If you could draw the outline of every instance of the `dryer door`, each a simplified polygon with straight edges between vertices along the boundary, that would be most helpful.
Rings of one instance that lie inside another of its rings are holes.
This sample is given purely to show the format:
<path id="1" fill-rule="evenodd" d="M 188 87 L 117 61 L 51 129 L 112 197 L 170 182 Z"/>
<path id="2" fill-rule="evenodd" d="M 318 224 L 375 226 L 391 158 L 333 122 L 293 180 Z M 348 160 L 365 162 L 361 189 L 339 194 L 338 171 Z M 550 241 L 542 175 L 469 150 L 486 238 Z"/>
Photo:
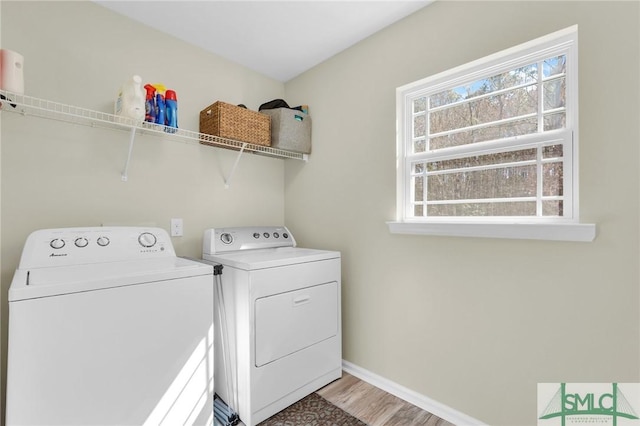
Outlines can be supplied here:
<path id="1" fill-rule="evenodd" d="M 256 299 L 255 306 L 255 366 L 259 367 L 332 337 L 338 333 L 338 321 L 339 317 L 338 308 L 338 285 L 336 281 Z"/>

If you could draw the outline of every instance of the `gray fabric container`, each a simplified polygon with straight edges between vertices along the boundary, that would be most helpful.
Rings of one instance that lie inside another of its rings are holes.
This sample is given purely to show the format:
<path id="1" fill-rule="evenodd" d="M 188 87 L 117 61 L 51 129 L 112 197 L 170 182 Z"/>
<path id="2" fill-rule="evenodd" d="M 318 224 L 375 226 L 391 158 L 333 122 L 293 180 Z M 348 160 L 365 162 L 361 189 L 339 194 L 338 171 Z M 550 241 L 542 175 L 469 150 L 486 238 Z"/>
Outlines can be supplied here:
<path id="1" fill-rule="evenodd" d="M 287 108 L 278 108 L 276 109 L 261 110 L 260 112 L 271 116 L 271 147 L 274 148 L 309 154 L 311 151 L 311 116 L 300 111 Z"/>

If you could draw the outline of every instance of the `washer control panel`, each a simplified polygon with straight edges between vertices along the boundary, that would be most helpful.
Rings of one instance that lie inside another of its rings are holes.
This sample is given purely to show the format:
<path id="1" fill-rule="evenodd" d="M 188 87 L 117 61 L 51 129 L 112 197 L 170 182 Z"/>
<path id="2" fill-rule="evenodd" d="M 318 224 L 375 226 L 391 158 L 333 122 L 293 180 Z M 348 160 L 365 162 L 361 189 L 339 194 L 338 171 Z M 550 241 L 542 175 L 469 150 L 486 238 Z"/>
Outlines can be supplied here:
<path id="1" fill-rule="evenodd" d="M 252 249 L 258 249 L 284 247 L 295 247 L 296 245 L 294 238 L 286 227 L 278 227 L 269 226 L 265 227 L 243 227 L 219 228 L 209 229 L 205 231 L 203 241 L 203 254 L 212 254 Z"/>
<path id="2" fill-rule="evenodd" d="M 29 235 L 25 244 L 20 262 L 20 268 L 28 268 L 83 264 L 142 259 L 153 257 L 159 257 L 176 256 L 170 238 L 165 230 L 160 228 L 134 227 L 88 227 L 86 228 L 69 228 L 49 229 L 36 231 Z"/>

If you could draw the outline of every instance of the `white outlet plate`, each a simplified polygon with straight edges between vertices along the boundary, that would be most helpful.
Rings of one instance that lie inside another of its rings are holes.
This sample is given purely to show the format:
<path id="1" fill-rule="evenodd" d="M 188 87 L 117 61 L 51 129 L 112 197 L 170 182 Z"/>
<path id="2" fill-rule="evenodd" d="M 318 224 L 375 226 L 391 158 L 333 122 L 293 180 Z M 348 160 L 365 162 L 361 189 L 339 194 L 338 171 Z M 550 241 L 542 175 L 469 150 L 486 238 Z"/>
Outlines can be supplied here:
<path id="1" fill-rule="evenodd" d="M 171 235 L 172 237 L 176 237 L 183 236 L 183 219 L 181 218 L 172 218 L 171 221 Z"/>

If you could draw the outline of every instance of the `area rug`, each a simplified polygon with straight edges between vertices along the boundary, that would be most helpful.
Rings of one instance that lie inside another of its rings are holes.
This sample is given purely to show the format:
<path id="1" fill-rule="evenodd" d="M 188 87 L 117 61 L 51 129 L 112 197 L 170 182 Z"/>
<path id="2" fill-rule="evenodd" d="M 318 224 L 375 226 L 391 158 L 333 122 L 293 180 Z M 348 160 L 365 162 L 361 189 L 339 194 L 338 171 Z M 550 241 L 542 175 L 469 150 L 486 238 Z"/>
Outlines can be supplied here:
<path id="1" fill-rule="evenodd" d="M 366 424 L 352 416 L 315 393 L 313 393 L 266 420 L 260 423 L 259 426 L 366 426 Z"/>

